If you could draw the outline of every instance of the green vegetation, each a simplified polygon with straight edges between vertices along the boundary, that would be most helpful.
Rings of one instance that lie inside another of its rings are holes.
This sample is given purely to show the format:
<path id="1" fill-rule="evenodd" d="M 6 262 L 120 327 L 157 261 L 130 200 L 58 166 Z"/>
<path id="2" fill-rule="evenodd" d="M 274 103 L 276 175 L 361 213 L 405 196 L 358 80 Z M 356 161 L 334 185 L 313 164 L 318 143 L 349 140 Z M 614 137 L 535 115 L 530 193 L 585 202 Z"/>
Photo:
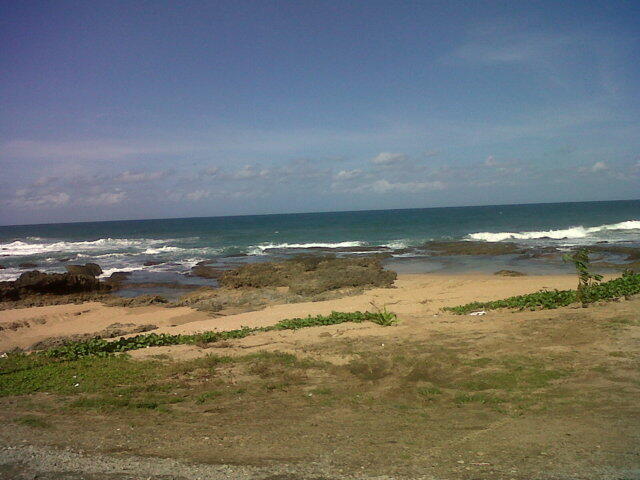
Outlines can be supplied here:
<path id="1" fill-rule="evenodd" d="M 385 326 L 391 325 L 396 322 L 397 318 L 395 314 L 389 312 L 385 310 L 376 312 L 333 312 L 328 315 L 318 315 L 313 317 L 285 319 L 271 326 L 252 328 L 244 327 L 240 329 L 218 332 L 212 331 L 188 335 L 176 335 L 149 333 L 127 338 L 123 337 L 114 341 L 97 338 L 85 341 L 75 342 L 43 351 L 39 354 L 47 357 L 71 360 L 89 356 L 105 356 L 148 347 L 187 344 L 207 344 L 225 340 L 243 338 L 256 333 L 281 330 L 295 330 L 303 328 L 339 324 L 348 322 L 359 323 L 368 321 Z"/>
<path id="2" fill-rule="evenodd" d="M 507 308 L 523 310 L 552 309 L 569 305 L 573 303 L 586 301 L 590 303 L 598 301 L 617 299 L 640 293 L 640 274 L 626 272 L 620 277 L 606 282 L 598 283 L 591 282 L 582 288 L 580 293 L 576 290 L 554 290 L 550 291 L 544 290 L 530 294 L 515 296 L 500 300 L 485 302 L 473 302 L 468 304 L 452 307 L 445 307 L 443 310 L 459 314 L 465 314 L 480 310 Z"/>
<path id="3" fill-rule="evenodd" d="M 31 415 L 25 415 L 27 416 L 22 416 L 15 419 L 14 422 L 18 424 L 28 426 L 34 428 L 40 428 L 47 429 L 53 426 L 41 418 L 37 416 Z"/>
<path id="4" fill-rule="evenodd" d="M 577 271 L 579 280 L 576 292 L 576 297 L 579 302 L 581 302 L 583 307 L 586 307 L 592 300 L 589 292 L 591 288 L 602 280 L 603 276 L 601 275 L 590 272 L 589 251 L 586 249 L 580 249 L 571 254 L 567 254 L 563 256 L 563 261 L 573 263 Z"/>

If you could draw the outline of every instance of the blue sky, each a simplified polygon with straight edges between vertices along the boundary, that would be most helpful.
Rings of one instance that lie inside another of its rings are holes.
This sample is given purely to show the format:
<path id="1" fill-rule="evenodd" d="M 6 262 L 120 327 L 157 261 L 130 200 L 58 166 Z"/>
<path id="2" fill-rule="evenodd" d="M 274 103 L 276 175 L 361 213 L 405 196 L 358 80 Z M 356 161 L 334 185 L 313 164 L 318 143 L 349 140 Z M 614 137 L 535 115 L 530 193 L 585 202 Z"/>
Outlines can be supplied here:
<path id="1" fill-rule="evenodd" d="M 20 2 L 0 1 L 0 224 L 21 223 L 514 203 L 640 198 L 640 2 L 460 2 L 234 1 L 230 2 L 92 1 Z"/>

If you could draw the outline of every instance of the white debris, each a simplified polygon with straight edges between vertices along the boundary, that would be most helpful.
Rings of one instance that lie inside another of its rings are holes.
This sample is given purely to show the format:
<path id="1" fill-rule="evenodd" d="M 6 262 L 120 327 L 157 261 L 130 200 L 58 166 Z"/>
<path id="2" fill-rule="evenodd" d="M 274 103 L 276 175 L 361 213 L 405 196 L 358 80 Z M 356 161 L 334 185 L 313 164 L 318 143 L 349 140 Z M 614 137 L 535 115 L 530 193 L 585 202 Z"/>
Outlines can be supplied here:
<path id="1" fill-rule="evenodd" d="M 482 310 L 484 311 L 479 311 L 470 313 L 469 315 L 474 316 L 479 316 L 486 315 L 486 311 Z"/>

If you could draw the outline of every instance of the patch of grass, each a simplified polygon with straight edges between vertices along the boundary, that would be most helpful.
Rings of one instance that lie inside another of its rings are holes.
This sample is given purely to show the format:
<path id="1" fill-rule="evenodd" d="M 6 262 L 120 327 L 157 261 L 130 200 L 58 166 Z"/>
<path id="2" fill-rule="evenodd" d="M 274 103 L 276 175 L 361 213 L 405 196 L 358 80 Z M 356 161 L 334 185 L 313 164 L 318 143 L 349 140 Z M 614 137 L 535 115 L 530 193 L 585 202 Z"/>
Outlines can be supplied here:
<path id="1" fill-rule="evenodd" d="M 502 368 L 499 370 L 480 372 L 474 374 L 472 379 L 461 382 L 460 386 L 465 389 L 471 391 L 494 390 L 504 390 L 508 391 L 519 390 L 527 390 L 547 387 L 551 381 L 564 377 L 569 373 L 565 370 L 552 369 L 546 368 L 542 363 L 532 359 L 522 358 L 509 358 L 502 361 Z"/>
<path id="2" fill-rule="evenodd" d="M 23 425 L 34 428 L 51 429 L 52 425 L 41 418 L 36 416 L 30 415 L 25 415 L 15 419 L 14 422 L 18 424 Z"/>
<path id="3" fill-rule="evenodd" d="M 154 361 L 136 362 L 124 357 L 85 358 L 72 362 L 68 362 L 52 359 L 47 360 L 39 358 L 33 362 L 31 358 L 33 354 L 25 357 L 19 362 L 13 362 L 9 371 L 0 370 L 0 396 L 19 395 L 24 395 L 43 391 L 61 394 L 93 393 L 111 390 L 123 385 L 150 385 L 158 380 L 161 371 L 159 363 Z"/>
<path id="4" fill-rule="evenodd" d="M 471 394 L 465 393 L 456 395 L 453 400 L 455 404 L 461 405 L 462 404 L 472 403 L 489 404 L 498 404 L 506 402 L 504 399 L 491 395 L 481 393 Z"/>
<path id="5" fill-rule="evenodd" d="M 162 402 L 155 400 L 140 398 L 135 398 L 127 396 L 115 396 L 103 395 L 96 397 L 84 397 L 72 402 L 69 406 L 73 407 L 93 409 L 101 411 L 107 411 L 117 409 L 126 408 L 148 410 L 156 410 L 161 406 Z"/>
<path id="6" fill-rule="evenodd" d="M 541 309 L 553 309 L 575 303 L 587 301 L 590 303 L 603 300 L 612 300 L 640 293 L 640 274 L 626 272 L 620 277 L 609 281 L 583 287 L 579 296 L 577 290 L 544 290 L 529 294 L 510 297 L 505 299 L 486 302 L 474 302 L 463 305 L 451 307 L 444 307 L 443 310 L 459 314 L 467 314 L 475 311 L 484 310 L 506 308 L 523 310 L 528 309 L 532 310 Z"/>
<path id="7" fill-rule="evenodd" d="M 110 341 L 98 338 L 86 341 L 72 343 L 43 351 L 39 354 L 48 357 L 72 360 L 88 356 L 100 356 L 105 357 L 115 353 L 120 353 L 132 350 L 154 346 L 160 346 L 184 344 L 207 344 L 226 340 L 243 338 L 261 332 L 284 330 L 295 330 L 303 328 L 340 324 L 348 322 L 359 323 L 369 321 L 383 325 L 387 325 L 395 321 L 395 314 L 386 311 L 380 312 L 333 312 L 328 315 L 318 315 L 313 317 L 285 319 L 271 326 L 254 328 L 244 327 L 240 329 L 220 332 L 212 331 L 189 335 L 175 335 L 151 333 Z M 0 363 L 0 373 L 4 370 L 6 363 L 4 358 Z"/>
<path id="8" fill-rule="evenodd" d="M 362 380 L 369 381 L 374 381 L 379 380 L 391 374 L 392 370 L 389 361 L 379 357 L 369 356 L 358 359 L 354 359 L 349 362 L 346 367 L 351 374 Z"/>
<path id="9" fill-rule="evenodd" d="M 333 390 L 331 388 L 323 387 L 317 387 L 309 392 L 315 395 L 323 395 L 328 396 L 333 394 Z"/>
<path id="10" fill-rule="evenodd" d="M 615 329 L 619 329 L 627 327 L 640 326 L 640 319 L 627 317 L 620 317 L 614 318 L 609 320 L 604 324 L 605 328 Z"/>
<path id="11" fill-rule="evenodd" d="M 195 402 L 195 403 L 200 404 L 202 404 L 211 400 L 219 397 L 223 395 L 223 392 L 215 390 L 213 391 L 209 391 L 202 394 L 196 397 Z"/>
<path id="12" fill-rule="evenodd" d="M 435 387 L 425 387 L 417 389 L 417 393 L 421 396 L 429 398 L 434 396 L 436 395 L 440 395 L 443 393 L 442 392 L 439 388 Z"/>

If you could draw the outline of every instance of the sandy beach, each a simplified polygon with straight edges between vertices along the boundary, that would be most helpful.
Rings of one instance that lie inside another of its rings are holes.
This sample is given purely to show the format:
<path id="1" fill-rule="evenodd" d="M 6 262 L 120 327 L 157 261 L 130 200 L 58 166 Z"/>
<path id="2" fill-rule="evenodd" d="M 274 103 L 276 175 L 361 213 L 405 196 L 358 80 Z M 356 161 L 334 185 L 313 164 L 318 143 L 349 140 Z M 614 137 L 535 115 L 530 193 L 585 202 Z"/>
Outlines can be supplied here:
<path id="1" fill-rule="evenodd" d="M 441 308 L 476 301 L 486 301 L 533 292 L 542 289 L 567 289 L 576 287 L 576 276 L 571 275 L 506 277 L 480 274 L 452 275 L 435 274 L 405 274 L 398 277 L 393 288 L 378 288 L 366 291 L 362 294 L 326 301 L 273 305 L 261 310 L 246 313 L 215 316 L 186 307 L 168 308 L 157 306 L 135 307 L 114 307 L 95 302 L 37 307 L 0 311 L 0 351 L 8 351 L 15 348 L 27 349 L 36 343 L 52 337 L 61 337 L 98 332 L 115 323 L 133 325 L 155 325 L 154 333 L 193 333 L 212 330 L 233 330 L 243 326 L 260 327 L 274 324 L 282 319 L 329 313 L 333 311 L 363 311 L 378 308 L 386 308 L 396 313 L 404 320 L 419 319 L 427 323 L 435 315 L 442 315 Z"/>

